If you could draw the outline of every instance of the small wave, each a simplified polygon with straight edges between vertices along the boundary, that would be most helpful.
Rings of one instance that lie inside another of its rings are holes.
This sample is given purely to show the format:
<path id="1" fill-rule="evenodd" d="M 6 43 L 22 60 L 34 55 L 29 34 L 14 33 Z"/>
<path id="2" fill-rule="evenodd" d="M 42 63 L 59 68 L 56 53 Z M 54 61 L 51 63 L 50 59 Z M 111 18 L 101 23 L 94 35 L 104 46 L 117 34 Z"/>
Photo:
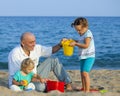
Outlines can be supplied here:
<path id="1" fill-rule="evenodd" d="M 0 69 L 8 69 L 8 63 L 6 62 L 0 62 Z"/>

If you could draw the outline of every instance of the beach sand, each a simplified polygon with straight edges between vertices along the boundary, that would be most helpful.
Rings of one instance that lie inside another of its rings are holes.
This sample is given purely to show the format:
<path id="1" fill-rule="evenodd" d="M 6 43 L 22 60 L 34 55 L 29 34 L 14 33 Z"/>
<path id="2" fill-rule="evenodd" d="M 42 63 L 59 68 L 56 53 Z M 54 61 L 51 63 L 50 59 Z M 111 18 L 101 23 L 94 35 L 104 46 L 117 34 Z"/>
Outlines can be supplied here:
<path id="1" fill-rule="evenodd" d="M 92 70 L 90 74 L 91 80 L 91 88 L 100 89 L 100 88 L 104 88 L 104 90 L 108 91 L 104 93 L 98 92 L 93 92 L 85 93 L 82 91 L 78 91 L 66 92 L 62 93 L 58 91 L 53 91 L 46 93 L 34 91 L 28 91 L 30 92 L 25 91 L 21 92 L 16 92 L 12 91 L 7 87 L 8 85 L 8 72 L 4 70 L 1 70 L 0 73 L 0 96 L 120 96 L 120 70 Z M 79 70 L 67 70 L 68 74 L 70 74 L 72 81 L 72 86 L 73 88 L 78 87 L 82 88 L 81 87 L 81 79 Z M 50 79 L 57 80 L 55 76 L 54 76 L 52 72 L 51 72 L 49 76 Z"/>

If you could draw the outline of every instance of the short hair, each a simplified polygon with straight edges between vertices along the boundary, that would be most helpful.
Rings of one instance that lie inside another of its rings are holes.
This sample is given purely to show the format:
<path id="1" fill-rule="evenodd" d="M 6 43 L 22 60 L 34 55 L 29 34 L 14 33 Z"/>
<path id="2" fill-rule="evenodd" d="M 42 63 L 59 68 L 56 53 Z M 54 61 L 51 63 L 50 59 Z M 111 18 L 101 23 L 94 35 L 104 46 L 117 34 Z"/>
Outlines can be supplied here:
<path id="1" fill-rule="evenodd" d="M 86 18 L 82 17 L 80 17 L 76 19 L 75 20 L 71 25 L 71 27 L 77 26 L 78 25 L 82 25 L 82 27 L 87 27 L 88 26 L 88 22 Z"/>
<path id="2" fill-rule="evenodd" d="M 21 42 L 25 37 L 25 35 L 30 34 L 28 35 L 33 35 L 34 37 L 34 34 L 30 32 L 26 32 L 22 33 L 22 34 L 20 38 Z"/>
<path id="3" fill-rule="evenodd" d="M 27 58 L 23 60 L 21 64 L 21 70 L 22 70 L 29 67 L 34 68 L 34 62 L 29 58 Z"/>
<path id="4" fill-rule="evenodd" d="M 23 40 L 25 33 L 23 33 L 20 38 L 21 42 Z"/>

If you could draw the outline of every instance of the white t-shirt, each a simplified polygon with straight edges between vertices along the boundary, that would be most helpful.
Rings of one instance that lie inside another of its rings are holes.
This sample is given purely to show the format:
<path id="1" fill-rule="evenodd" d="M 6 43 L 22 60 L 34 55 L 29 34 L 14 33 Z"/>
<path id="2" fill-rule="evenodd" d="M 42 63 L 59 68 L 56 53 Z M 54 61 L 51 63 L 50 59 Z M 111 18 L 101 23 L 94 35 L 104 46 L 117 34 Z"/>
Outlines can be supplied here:
<path id="1" fill-rule="evenodd" d="M 86 32 L 81 36 L 80 37 L 78 42 L 85 44 L 84 43 L 85 38 L 86 38 L 90 37 L 91 39 L 89 47 L 85 49 L 83 48 L 79 48 L 79 59 L 85 59 L 91 57 L 95 57 L 95 52 L 94 39 L 91 31 L 90 30 L 86 30 L 88 31 Z"/>
<path id="2" fill-rule="evenodd" d="M 21 64 L 22 61 L 27 58 L 31 58 L 35 64 L 35 68 L 33 70 L 34 73 L 37 73 L 37 66 L 39 62 L 39 59 L 42 55 L 43 57 L 47 57 L 51 56 L 52 52 L 52 47 L 47 47 L 36 44 L 33 51 L 30 51 L 30 55 L 28 56 L 27 56 L 20 45 L 16 47 L 9 53 L 8 60 L 9 74 L 10 78 L 9 76 L 10 81 L 9 79 L 9 85 L 13 84 L 12 83 L 12 78 L 15 73 L 19 70 L 20 70 Z"/>

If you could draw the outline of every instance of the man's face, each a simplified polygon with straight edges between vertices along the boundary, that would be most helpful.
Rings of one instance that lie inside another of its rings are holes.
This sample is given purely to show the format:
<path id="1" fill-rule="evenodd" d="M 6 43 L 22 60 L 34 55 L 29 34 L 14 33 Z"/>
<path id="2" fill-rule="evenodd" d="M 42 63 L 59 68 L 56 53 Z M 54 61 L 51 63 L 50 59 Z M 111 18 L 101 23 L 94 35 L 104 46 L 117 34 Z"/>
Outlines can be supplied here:
<path id="1" fill-rule="evenodd" d="M 25 49 L 29 51 L 32 51 L 34 49 L 36 42 L 36 40 L 34 36 L 27 36 L 22 42 L 22 44 L 24 48 Z"/>

